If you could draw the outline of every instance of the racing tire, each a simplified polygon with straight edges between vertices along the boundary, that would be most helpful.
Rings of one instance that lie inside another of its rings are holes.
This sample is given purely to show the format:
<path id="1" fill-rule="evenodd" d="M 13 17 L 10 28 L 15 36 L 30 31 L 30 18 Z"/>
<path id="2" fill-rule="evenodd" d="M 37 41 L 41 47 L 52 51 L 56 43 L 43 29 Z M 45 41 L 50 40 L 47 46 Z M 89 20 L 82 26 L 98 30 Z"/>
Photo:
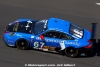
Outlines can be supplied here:
<path id="1" fill-rule="evenodd" d="M 29 42 L 27 40 L 23 39 L 19 39 L 16 43 L 16 46 L 18 49 L 25 50 L 29 48 Z"/>
<path id="2" fill-rule="evenodd" d="M 66 48 L 64 51 L 65 55 L 68 57 L 74 58 L 77 57 L 79 52 L 78 51 L 78 50 L 72 47 L 68 47 L 70 48 Z"/>

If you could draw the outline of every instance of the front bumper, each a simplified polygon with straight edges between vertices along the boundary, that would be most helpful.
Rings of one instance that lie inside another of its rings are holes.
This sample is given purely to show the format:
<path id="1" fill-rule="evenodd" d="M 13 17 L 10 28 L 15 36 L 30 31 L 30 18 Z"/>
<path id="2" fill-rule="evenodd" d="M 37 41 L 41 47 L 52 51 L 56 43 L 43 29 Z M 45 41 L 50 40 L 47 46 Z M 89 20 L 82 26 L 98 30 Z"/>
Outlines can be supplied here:
<path id="1" fill-rule="evenodd" d="M 9 43 L 4 37 L 3 39 L 3 40 L 6 46 L 16 47 L 14 46 L 16 45 Z"/>

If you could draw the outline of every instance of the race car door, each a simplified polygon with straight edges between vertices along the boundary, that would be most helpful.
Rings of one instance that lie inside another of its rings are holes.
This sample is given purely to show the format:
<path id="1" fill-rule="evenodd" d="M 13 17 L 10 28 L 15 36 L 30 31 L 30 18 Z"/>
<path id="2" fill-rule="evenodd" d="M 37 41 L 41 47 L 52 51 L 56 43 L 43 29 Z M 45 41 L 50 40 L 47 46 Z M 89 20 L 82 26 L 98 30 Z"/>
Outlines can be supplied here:
<path id="1" fill-rule="evenodd" d="M 43 34 L 46 45 L 46 46 L 55 47 L 60 47 L 59 41 L 60 43 L 61 40 L 59 38 L 61 34 L 60 32 L 54 31 L 49 31 Z"/>
<path id="2" fill-rule="evenodd" d="M 59 35 L 61 34 L 57 32 L 53 32 L 49 31 L 51 32 L 47 32 L 43 34 L 41 34 L 38 36 L 34 36 L 33 48 L 36 49 L 43 49 L 54 50 L 54 47 L 59 47 L 59 45 L 57 44 L 60 40 L 56 38 L 57 37 L 53 35 Z"/>
<path id="3" fill-rule="evenodd" d="M 46 46 L 55 47 L 58 49 L 56 50 L 61 50 L 65 49 L 65 41 L 68 40 L 74 40 L 74 38 L 62 32 L 54 31 L 51 31 L 47 32 L 43 34 L 44 36 L 45 41 L 46 45 Z"/>

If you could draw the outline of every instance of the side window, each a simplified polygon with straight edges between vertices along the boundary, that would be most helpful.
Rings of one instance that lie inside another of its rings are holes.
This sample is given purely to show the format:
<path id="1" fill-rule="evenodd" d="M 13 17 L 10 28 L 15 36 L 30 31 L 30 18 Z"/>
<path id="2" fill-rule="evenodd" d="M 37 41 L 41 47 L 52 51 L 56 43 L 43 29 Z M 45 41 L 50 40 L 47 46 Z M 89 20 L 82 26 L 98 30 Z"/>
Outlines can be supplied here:
<path id="1" fill-rule="evenodd" d="M 15 23 L 11 25 L 8 25 L 5 30 L 5 31 L 10 32 L 18 32 L 27 33 L 31 33 L 31 28 L 33 24 L 32 22 L 28 22 L 24 21 L 26 22 Z"/>
<path id="2" fill-rule="evenodd" d="M 32 23 L 22 22 L 18 24 L 20 25 L 16 26 L 19 28 L 15 31 L 19 32 L 26 33 L 32 33 L 30 32 L 31 30 Z"/>
<path id="3" fill-rule="evenodd" d="M 60 39 L 67 40 L 74 40 L 74 38 L 64 33 L 63 32 L 60 38 Z"/>
<path id="4" fill-rule="evenodd" d="M 11 32 L 15 31 L 13 30 L 14 24 L 11 25 L 8 25 L 5 30 L 6 31 Z"/>
<path id="5" fill-rule="evenodd" d="M 46 37 L 55 38 L 59 38 L 60 37 L 60 33 L 55 31 L 49 31 L 51 32 L 47 32 L 43 35 Z"/>

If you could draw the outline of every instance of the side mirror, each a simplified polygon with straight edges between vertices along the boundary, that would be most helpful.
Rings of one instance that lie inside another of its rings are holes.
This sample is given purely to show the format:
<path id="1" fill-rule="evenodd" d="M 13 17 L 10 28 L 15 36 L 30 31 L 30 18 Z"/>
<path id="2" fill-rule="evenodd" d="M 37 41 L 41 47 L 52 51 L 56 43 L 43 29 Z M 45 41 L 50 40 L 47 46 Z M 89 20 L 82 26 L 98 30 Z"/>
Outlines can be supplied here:
<path id="1" fill-rule="evenodd" d="M 40 39 L 43 40 L 44 40 L 44 35 L 40 35 Z"/>

